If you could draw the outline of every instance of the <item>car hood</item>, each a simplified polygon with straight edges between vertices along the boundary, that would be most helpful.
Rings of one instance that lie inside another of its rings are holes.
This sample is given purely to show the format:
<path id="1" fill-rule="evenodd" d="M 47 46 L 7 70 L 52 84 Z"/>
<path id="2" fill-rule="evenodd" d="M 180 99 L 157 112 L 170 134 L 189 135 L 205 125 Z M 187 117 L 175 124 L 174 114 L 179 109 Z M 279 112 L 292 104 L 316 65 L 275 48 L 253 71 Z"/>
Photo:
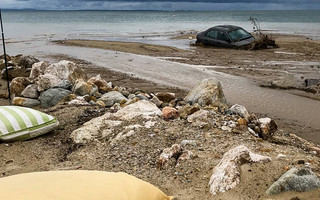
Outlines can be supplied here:
<path id="1" fill-rule="evenodd" d="M 252 43 L 255 39 L 254 37 L 250 37 L 250 38 L 236 42 L 233 44 L 236 46 L 242 46 L 247 45 Z"/>

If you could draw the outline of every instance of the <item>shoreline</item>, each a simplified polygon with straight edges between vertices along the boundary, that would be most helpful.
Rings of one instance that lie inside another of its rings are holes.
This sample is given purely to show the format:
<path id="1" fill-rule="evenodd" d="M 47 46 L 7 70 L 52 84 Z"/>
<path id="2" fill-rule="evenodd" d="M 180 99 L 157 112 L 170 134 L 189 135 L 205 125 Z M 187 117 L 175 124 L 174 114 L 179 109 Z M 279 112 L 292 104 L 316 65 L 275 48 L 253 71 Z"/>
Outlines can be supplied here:
<path id="1" fill-rule="evenodd" d="M 311 64 L 319 63 L 319 65 L 312 68 L 307 65 L 298 66 L 298 70 L 306 70 L 301 76 L 311 74 L 320 67 L 320 61 L 316 54 L 320 53 L 320 48 L 316 46 L 320 41 L 309 40 L 302 36 L 283 35 L 276 35 L 281 45 L 280 48 L 255 51 L 212 48 L 209 47 L 198 50 L 194 49 L 190 51 L 182 50 L 168 53 L 158 49 L 163 49 L 165 46 L 151 45 L 151 47 L 159 51 L 150 51 L 147 56 L 157 57 L 161 57 L 160 59 L 186 64 L 192 64 L 200 67 L 205 64 L 204 70 L 212 70 L 242 77 L 251 80 L 252 84 L 265 86 L 272 81 L 276 81 L 284 77 L 293 65 L 303 63 L 305 59 L 309 59 Z M 317 140 L 320 129 L 313 129 L 306 124 L 302 124 L 293 120 L 289 120 L 282 117 L 279 119 L 283 122 L 283 126 L 293 132 L 298 132 L 299 136 L 312 133 L 312 136 L 305 138 L 311 141 L 315 142 L 313 139 Z M 276 90 L 271 88 L 279 94 L 293 94 L 291 97 L 298 96 L 314 99 L 319 103 L 320 95 L 316 94 L 308 93 L 298 88 L 295 84 L 296 89 L 280 89 L 275 86 Z M 126 48 L 125 52 L 139 54 L 140 50 L 139 43 L 135 43 L 104 41 L 99 41 L 99 48 L 110 50 L 115 50 L 112 45 L 122 45 L 127 46 L 134 43 L 134 49 Z M 71 43 L 67 40 L 64 45 L 72 44 L 81 47 L 83 41 L 79 40 L 71 40 Z M 288 50 L 293 51 L 303 52 L 304 55 L 275 53 Z M 85 45 L 89 43 L 91 48 L 95 47 L 95 41 L 85 41 Z M 290 65 L 284 62 L 288 60 L 294 60 Z M 277 61 L 269 65 L 270 58 Z M 248 54 L 248 58 L 243 59 L 243 53 Z M 305 43 L 304 47 L 299 49 L 300 43 Z M 299 78 L 297 84 L 301 85 L 303 82 Z M 258 112 L 264 115 L 270 115 L 270 113 Z M 208 55 L 217 55 L 210 59 Z M 210 69 L 210 65 L 219 66 Z M 298 72 L 292 77 L 296 78 Z M 247 63 L 250 58 L 252 62 Z M 308 45 L 312 47 L 308 50 Z M 316 74 L 320 79 L 320 74 Z M 275 114 L 271 117 L 277 117 Z M 285 87 L 291 88 L 290 85 Z M 319 139 L 316 143 L 320 143 Z M 143 49 L 141 54 L 144 54 Z M 173 48 L 167 47 L 171 50 Z"/>
<path id="2" fill-rule="evenodd" d="M 160 48 L 170 51 L 159 51 L 158 45 L 151 45 L 141 44 L 153 48 L 153 51 L 146 51 L 145 48 L 138 48 L 140 44 L 130 42 L 122 49 L 129 50 L 149 52 L 149 55 L 142 55 L 102 49 L 73 46 L 58 45 L 50 41 L 42 40 L 35 40 L 34 42 L 22 44 L 16 43 L 10 44 L 16 52 L 26 52 L 30 55 L 34 55 L 40 59 L 52 61 L 52 55 L 58 55 L 83 60 L 96 66 L 101 67 L 101 71 L 109 70 L 135 77 L 150 82 L 171 87 L 177 87 L 184 90 L 191 88 L 199 81 L 206 78 L 215 77 L 222 83 L 229 104 L 233 104 L 237 103 L 245 106 L 252 112 L 278 119 L 283 123 L 282 127 L 310 141 L 320 144 L 320 139 L 318 136 L 320 132 L 319 122 L 317 118 L 320 106 L 318 101 L 292 94 L 287 90 L 280 90 L 260 87 L 260 81 L 268 82 L 268 78 L 271 80 L 278 77 L 277 73 L 270 73 L 270 76 L 266 76 L 265 73 L 256 73 L 267 69 L 280 71 L 282 75 L 291 70 L 290 65 L 286 65 L 286 61 L 292 58 L 297 61 L 289 64 L 301 63 L 301 60 L 311 57 L 313 62 L 318 62 L 318 58 L 313 55 L 299 55 L 275 54 L 274 51 L 281 51 L 281 49 L 270 49 L 258 51 L 236 50 L 229 49 L 211 48 L 193 49 L 188 51 L 179 49 L 175 52 L 175 48 L 163 46 Z M 285 47 L 292 47 L 296 48 L 305 41 L 313 43 L 319 41 L 310 41 L 301 36 L 284 36 L 281 40 L 285 41 Z M 232 72 L 232 68 L 238 70 L 238 67 L 234 67 L 236 64 L 241 65 L 240 76 Z M 317 66 L 313 68 L 309 67 L 309 74 L 313 70 L 318 70 Z M 122 42 L 111 42 L 106 42 L 119 45 Z M 134 44 L 134 48 L 129 48 L 128 45 Z M 269 62 L 275 57 L 276 62 Z M 243 58 L 244 52 L 248 58 Z M 248 63 L 249 58 L 254 61 Z M 251 79 L 257 75 L 258 79 Z M 299 68 L 304 68 L 307 66 L 303 65 Z M 306 52 L 314 52 L 312 49 Z M 301 91 L 304 97 L 306 93 Z M 283 61 L 284 65 L 278 64 Z M 304 48 L 308 47 L 304 44 Z M 299 45 L 296 44 L 297 40 Z"/>

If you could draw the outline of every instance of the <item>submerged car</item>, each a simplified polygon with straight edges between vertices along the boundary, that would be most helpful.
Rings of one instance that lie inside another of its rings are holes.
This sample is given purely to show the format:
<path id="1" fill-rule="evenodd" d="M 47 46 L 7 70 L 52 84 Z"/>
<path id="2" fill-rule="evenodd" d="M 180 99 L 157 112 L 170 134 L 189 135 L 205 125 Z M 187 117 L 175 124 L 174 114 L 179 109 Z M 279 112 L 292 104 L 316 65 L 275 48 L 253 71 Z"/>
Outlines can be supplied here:
<path id="1" fill-rule="evenodd" d="M 255 39 L 252 35 L 242 28 L 237 26 L 229 25 L 220 25 L 211 28 L 205 31 L 198 34 L 196 43 L 211 46 L 225 47 L 229 48 L 245 46 L 251 44 Z"/>

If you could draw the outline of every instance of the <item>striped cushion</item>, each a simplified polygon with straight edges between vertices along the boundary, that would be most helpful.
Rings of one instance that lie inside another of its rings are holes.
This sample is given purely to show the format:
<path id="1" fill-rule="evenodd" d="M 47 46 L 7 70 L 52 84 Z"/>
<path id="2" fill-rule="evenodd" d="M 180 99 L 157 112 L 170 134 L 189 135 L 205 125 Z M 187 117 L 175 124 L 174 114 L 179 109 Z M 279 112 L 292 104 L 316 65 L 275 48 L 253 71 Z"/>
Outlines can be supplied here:
<path id="1" fill-rule="evenodd" d="M 30 108 L 14 106 L 0 106 L 0 141 L 9 141 L 24 140 L 32 138 L 49 132 L 56 128 L 60 124 L 55 118 L 51 116 L 36 110 Z"/>

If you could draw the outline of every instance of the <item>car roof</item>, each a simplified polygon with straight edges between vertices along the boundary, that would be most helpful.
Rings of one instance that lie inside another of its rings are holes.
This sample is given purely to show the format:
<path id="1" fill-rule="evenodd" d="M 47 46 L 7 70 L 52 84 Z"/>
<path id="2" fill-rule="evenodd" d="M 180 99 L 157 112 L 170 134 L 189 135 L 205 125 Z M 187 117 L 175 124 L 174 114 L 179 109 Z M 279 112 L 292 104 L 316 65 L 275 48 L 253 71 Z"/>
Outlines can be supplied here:
<path id="1" fill-rule="evenodd" d="M 236 30 L 241 28 L 242 29 L 241 27 L 232 25 L 220 25 L 213 27 L 208 30 L 217 30 L 224 31 L 228 32 Z"/>

